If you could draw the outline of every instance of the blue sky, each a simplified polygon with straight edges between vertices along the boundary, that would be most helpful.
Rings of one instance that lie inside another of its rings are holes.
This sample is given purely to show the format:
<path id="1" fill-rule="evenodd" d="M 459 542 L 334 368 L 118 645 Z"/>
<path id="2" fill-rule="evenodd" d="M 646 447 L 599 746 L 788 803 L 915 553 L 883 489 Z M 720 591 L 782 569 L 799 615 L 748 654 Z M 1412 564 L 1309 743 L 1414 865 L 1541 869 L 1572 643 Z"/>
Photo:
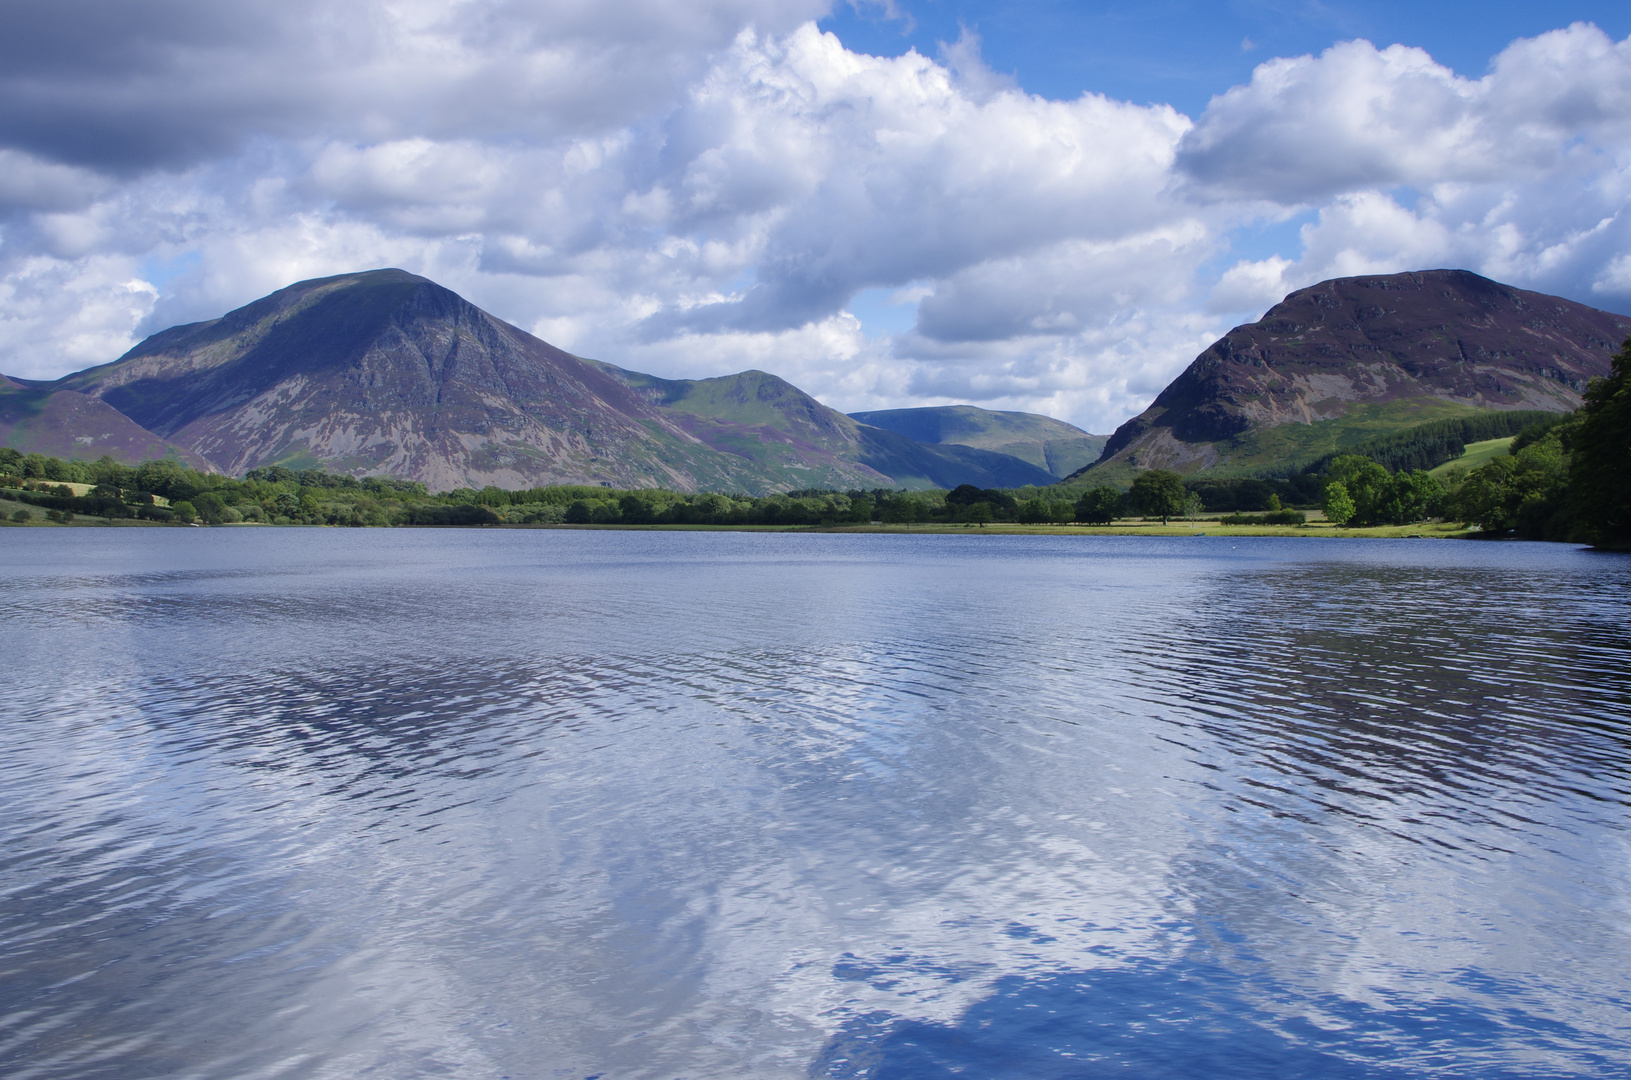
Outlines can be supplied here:
<path id="1" fill-rule="evenodd" d="M 1029 92 L 1063 100 L 1089 91 L 1139 103 L 1168 103 L 1192 116 L 1199 115 L 1213 95 L 1250 78 L 1253 67 L 1267 57 L 1319 53 L 1337 41 L 1363 37 L 1380 46 L 1396 43 L 1419 46 L 1462 75 L 1481 76 L 1492 58 L 1515 38 L 1532 36 L 1579 21 L 1593 22 L 1617 40 L 1631 34 L 1631 3 L 1537 3 L 1532 0 L 1343 2 L 1150 0 L 1140 3 L 1074 3 L 1063 0 L 897 0 L 889 5 L 841 3 L 817 25 L 838 35 L 851 50 L 890 57 L 912 50 L 934 57 L 941 43 L 957 41 L 965 27 L 979 35 L 988 67 L 1013 77 Z"/>
<path id="2" fill-rule="evenodd" d="M 503 318 L 573 352 L 673 378 L 767 369 L 845 410 L 964 402 L 1047 413 L 1104 432 L 1136 413 L 1208 343 L 1294 290 L 1331 277 L 1448 266 L 1631 313 L 1631 5 L 1594 3 L 1063 3 L 1056 0 L 465 0 L 455 6 L 428 0 L 65 0 L 0 8 L 0 372 L 43 379 L 114 359 L 149 332 L 217 315 L 299 279 L 396 265 L 439 281 Z"/>

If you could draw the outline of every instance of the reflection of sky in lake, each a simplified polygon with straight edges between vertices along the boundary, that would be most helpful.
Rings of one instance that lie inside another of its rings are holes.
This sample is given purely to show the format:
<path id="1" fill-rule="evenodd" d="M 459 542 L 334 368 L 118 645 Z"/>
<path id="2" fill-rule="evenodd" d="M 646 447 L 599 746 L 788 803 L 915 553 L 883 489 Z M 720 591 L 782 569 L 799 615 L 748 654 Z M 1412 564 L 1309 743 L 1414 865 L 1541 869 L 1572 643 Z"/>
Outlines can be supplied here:
<path id="1" fill-rule="evenodd" d="M 0 1066 L 27 1076 L 897 1076 L 1621 1075 L 1631 1040 L 1626 848 L 1628 560 L 1553 545 L 1295 541 L 333 530 L 9 531 L 0 597 L 12 668 L 0 835 Z"/>

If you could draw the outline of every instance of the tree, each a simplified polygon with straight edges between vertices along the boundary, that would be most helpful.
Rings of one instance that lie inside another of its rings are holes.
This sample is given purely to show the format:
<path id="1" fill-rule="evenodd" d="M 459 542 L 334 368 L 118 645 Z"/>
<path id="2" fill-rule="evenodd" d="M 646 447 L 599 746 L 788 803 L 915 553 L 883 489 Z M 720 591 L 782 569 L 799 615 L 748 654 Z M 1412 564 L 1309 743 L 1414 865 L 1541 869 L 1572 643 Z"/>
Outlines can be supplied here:
<path id="1" fill-rule="evenodd" d="M 184 522 L 191 522 L 199 516 L 194 504 L 189 501 L 183 500 L 172 504 L 171 511 L 180 520 Z"/>
<path id="2" fill-rule="evenodd" d="M 1111 486 L 1102 484 L 1084 492 L 1079 498 L 1075 508 L 1076 520 L 1087 524 L 1110 524 L 1122 509 L 1123 497 L 1122 492 Z"/>
<path id="3" fill-rule="evenodd" d="M 1380 494 L 1375 514 L 1378 521 L 1389 524 L 1407 524 L 1423 520 L 1428 517 L 1441 500 L 1442 488 L 1437 479 L 1421 469 L 1408 472 L 1401 471 L 1393 476 Z"/>
<path id="4" fill-rule="evenodd" d="M 1170 517 L 1183 514 L 1187 495 L 1181 478 L 1177 473 L 1162 469 L 1151 469 L 1142 473 L 1134 480 L 1128 493 L 1128 501 L 1134 511 L 1147 516 L 1161 516 L 1164 525 Z"/>
<path id="5" fill-rule="evenodd" d="M 1026 501 L 1020 504 L 1017 514 L 1018 522 L 1025 524 L 1040 524 L 1049 522 L 1051 518 L 1051 507 L 1042 499 L 1038 497 Z"/>
<path id="6" fill-rule="evenodd" d="M 1355 515 L 1355 505 L 1345 485 L 1339 481 L 1334 481 L 1326 485 L 1322 505 L 1327 520 L 1338 526 L 1346 525 Z"/>
<path id="7" fill-rule="evenodd" d="M 1344 455 L 1333 459 L 1327 469 L 1326 483 L 1336 482 L 1342 484 L 1352 501 L 1355 509 L 1350 521 L 1357 525 L 1365 526 L 1378 524 L 1380 505 L 1385 496 L 1390 480 L 1388 472 L 1382 465 L 1358 455 Z"/>
<path id="8" fill-rule="evenodd" d="M 1619 545 L 1631 543 L 1631 337 L 1613 358 L 1610 376 L 1594 381 L 1588 388 L 1570 439 L 1571 458 L 1568 470 L 1569 502 L 1573 511 L 1575 536 L 1596 545 Z"/>
<path id="9" fill-rule="evenodd" d="M 226 505 L 219 495 L 212 491 L 206 491 L 195 496 L 192 501 L 198 515 L 208 523 L 213 524 L 221 522 Z"/>
<path id="10" fill-rule="evenodd" d="M 993 506 L 990 502 L 982 500 L 969 506 L 966 511 L 966 520 L 976 523 L 982 528 L 994 518 Z"/>
<path id="11" fill-rule="evenodd" d="M 1453 510 L 1458 519 L 1495 533 L 1515 530 L 1523 538 L 1561 540 L 1570 535 L 1569 492 L 1570 456 L 1568 446 L 1578 425 L 1568 421 L 1553 427 L 1539 439 L 1513 454 L 1495 458 L 1468 475 L 1456 493 Z"/>

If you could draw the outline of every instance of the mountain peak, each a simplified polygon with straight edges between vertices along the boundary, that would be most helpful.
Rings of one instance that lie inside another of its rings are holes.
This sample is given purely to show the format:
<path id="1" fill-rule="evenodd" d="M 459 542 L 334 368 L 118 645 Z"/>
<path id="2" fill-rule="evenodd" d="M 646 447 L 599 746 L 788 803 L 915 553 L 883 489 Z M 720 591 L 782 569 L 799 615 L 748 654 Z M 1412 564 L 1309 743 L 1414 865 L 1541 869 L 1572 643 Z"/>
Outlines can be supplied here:
<path id="1" fill-rule="evenodd" d="M 1428 420 L 1484 409 L 1572 410 L 1590 379 L 1607 373 L 1611 354 L 1631 331 L 1631 319 L 1561 298 L 1515 288 L 1458 268 L 1331 279 L 1290 294 L 1255 323 L 1236 327 L 1204 351 L 1144 411 L 1114 432 L 1093 469 L 1166 467 L 1186 471 L 1275 463 L 1252 460 L 1308 450 L 1314 458 L 1336 447 L 1312 452 L 1337 421 L 1367 423 L 1373 435 Z M 1263 440 L 1270 429 L 1277 431 L 1273 449 Z"/>
<path id="2" fill-rule="evenodd" d="M 116 361 L 46 384 L 19 385 L 8 400 L 20 424 L 65 431 L 83 416 L 117 417 L 131 429 L 118 437 L 131 446 L 144 439 L 164 452 L 192 454 L 231 474 L 274 463 L 414 479 L 436 488 L 582 483 L 759 492 L 814 487 L 1005 485 L 1051 482 L 1051 475 L 1013 457 L 973 450 L 929 447 L 862 426 L 774 374 L 756 370 L 703 380 L 663 380 L 573 356 L 491 315 L 434 282 L 394 267 L 300 281 L 213 320 L 169 328 L 148 338 Z M 23 415 L 53 394 L 64 422 L 43 426 Z"/>

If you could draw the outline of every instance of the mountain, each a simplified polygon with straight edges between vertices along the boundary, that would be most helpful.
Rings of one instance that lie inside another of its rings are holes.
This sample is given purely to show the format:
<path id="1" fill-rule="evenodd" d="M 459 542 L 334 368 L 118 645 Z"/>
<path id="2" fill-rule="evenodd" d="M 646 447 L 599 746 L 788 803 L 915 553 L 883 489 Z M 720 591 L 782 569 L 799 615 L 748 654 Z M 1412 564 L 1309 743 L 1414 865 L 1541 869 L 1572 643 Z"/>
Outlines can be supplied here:
<path id="1" fill-rule="evenodd" d="M 1631 319 L 1568 300 L 1514 288 L 1459 269 L 1332 279 L 1292 293 L 1257 322 L 1237 327 L 1207 349 L 1140 414 L 1115 430 L 1097 463 L 1069 479 L 1122 482 L 1141 469 L 1156 467 L 1230 475 L 1309 461 L 1381 434 L 1424 422 L 1491 409 L 1573 410 L 1591 378 L 1608 374 L 1610 356 L 1631 332 Z"/>
<path id="2" fill-rule="evenodd" d="M 924 444 L 968 446 L 1016 457 L 1052 474 L 1056 478 L 1065 476 L 1097 460 L 1108 436 L 1094 435 L 1051 417 L 1021 412 L 993 411 L 965 405 L 858 412 L 849 414 L 856 421 L 894 432 Z"/>
<path id="3" fill-rule="evenodd" d="M 4 444 L 26 453 L 38 452 L 52 457 L 94 459 L 105 454 L 125 462 L 168 458 L 198 469 L 210 469 L 209 463 L 197 454 L 162 439 L 103 402 L 71 391 L 36 388 L 0 375 L 0 431 L 5 432 Z"/>
<path id="4" fill-rule="evenodd" d="M 13 380 L 17 386 L 97 417 L 112 413 L 167 453 L 173 446 L 232 474 L 270 463 L 420 480 L 435 489 L 492 484 L 512 488 L 564 482 L 760 493 L 808 487 L 1007 486 L 1052 480 L 1047 473 L 1018 459 L 965 447 L 930 447 L 856 422 L 776 377 L 757 372 L 697 381 L 662 380 L 573 356 L 483 311 L 433 281 L 389 268 L 300 282 L 214 320 L 170 328 L 152 336 L 117 360 L 49 383 Z"/>
<path id="5" fill-rule="evenodd" d="M 1052 484 L 1056 477 L 1020 458 L 973 447 L 928 445 L 883 428 L 868 425 L 828 407 L 779 377 L 755 370 L 703 380 L 668 380 L 599 363 L 599 367 L 643 394 L 669 418 L 706 445 L 746 459 L 760 459 L 782 447 L 795 447 L 803 453 L 856 464 L 900 487 L 952 487 L 968 482 L 985 488 Z M 785 487 L 815 487 L 789 471 L 778 477 Z"/>

